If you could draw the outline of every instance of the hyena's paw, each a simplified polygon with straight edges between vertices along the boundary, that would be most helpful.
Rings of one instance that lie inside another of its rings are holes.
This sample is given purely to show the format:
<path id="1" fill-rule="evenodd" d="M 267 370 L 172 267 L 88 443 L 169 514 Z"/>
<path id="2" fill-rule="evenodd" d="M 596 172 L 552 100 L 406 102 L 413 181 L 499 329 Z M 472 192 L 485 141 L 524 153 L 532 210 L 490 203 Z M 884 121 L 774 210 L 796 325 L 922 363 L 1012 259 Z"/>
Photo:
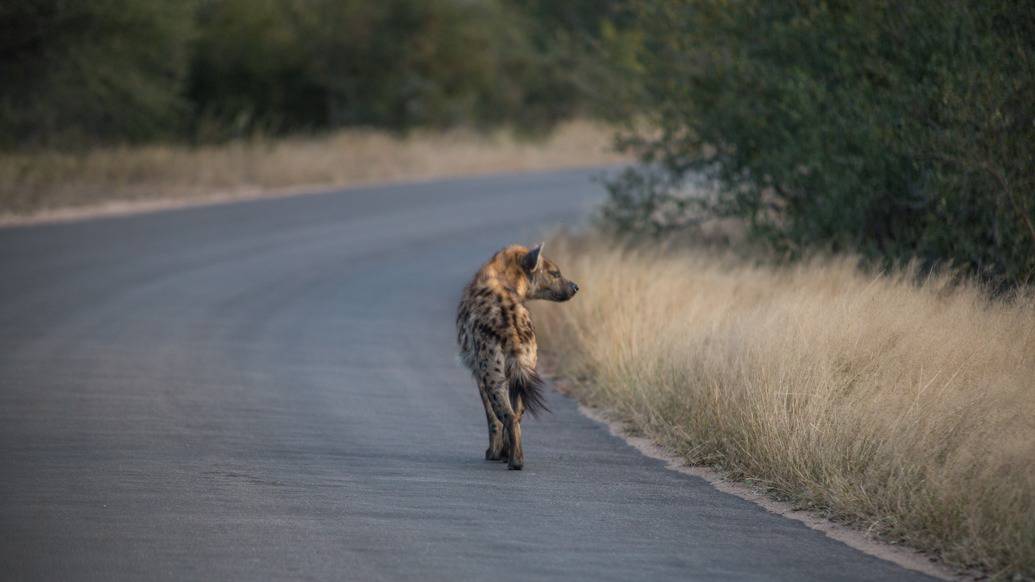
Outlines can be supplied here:
<path id="1" fill-rule="evenodd" d="M 523 454 L 520 452 L 516 455 L 511 454 L 507 456 L 508 469 L 513 470 L 522 470 L 524 462 Z"/>
<path id="2" fill-rule="evenodd" d="M 499 461 L 506 460 L 507 456 L 503 452 L 498 450 L 494 451 L 492 447 L 488 447 L 485 452 L 485 459 L 488 461 Z"/>

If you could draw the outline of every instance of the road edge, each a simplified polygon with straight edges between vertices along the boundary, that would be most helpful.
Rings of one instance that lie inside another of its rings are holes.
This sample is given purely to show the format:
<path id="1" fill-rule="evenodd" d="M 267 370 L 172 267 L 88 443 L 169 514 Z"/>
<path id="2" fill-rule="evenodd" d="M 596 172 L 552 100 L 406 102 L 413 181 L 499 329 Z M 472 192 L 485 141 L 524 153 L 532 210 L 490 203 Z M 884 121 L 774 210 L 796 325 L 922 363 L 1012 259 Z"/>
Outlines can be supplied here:
<path id="1" fill-rule="evenodd" d="M 64 206 L 22 214 L 0 211 L 0 230 L 12 228 L 48 225 L 154 213 L 173 210 L 251 202 L 272 199 L 311 195 L 323 195 L 358 189 L 416 185 L 459 180 L 506 176 L 586 170 L 606 169 L 623 166 L 629 162 L 579 164 L 551 167 L 516 168 L 504 171 L 491 170 L 483 172 L 476 171 L 408 178 L 361 180 L 338 184 L 314 183 L 281 188 L 247 188 L 223 190 L 214 190 L 195 196 L 161 196 L 146 199 L 114 198 L 101 202 L 79 206 Z"/>
<path id="2" fill-rule="evenodd" d="M 664 462 L 666 469 L 682 474 L 703 479 L 718 491 L 733 495 L 756 505 L 771 513 L 800 522 L 810 529 L 819 531 L 828 537 L 864 553 L 895 564 L 901 567 L 943 580 L 955 581 L 976 580 L 976 576 L 962 575 L 915 549 L 890 544 L 868 536 L 863 532 L 831 521 L 815 513 L 796 509 L 791 504 L 773 499 L 741 483 L 727 480 L 720 472 L 706 467 L 687 465 L 684 460 L 647 438 L 629 434 L 621 424 L 610 418 L 605 410 L 589 407 L 556 386 L 556 378 L 553 378 L 555 388 L 559 394 L 576 402 L 579 413 L 591 420 L 605 426 L 612 435 L 621 439 L 647 457 Z"/>

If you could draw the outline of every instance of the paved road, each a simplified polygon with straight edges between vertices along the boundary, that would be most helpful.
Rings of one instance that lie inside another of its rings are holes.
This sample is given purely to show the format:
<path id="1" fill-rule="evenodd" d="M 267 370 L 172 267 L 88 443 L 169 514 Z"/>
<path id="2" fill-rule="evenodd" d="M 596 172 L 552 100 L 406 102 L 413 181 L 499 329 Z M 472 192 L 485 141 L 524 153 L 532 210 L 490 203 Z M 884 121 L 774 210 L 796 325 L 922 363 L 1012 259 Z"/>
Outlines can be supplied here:
<path id="1" fill-rule="evenodd" d="M 459 290 L 482 260 L 507 242 L 531 242 L 543 226 L 577 220 L 600 195 L 584 170 L 363 189 L 60 225 L 0 230 L 0 560 L 5 580 L 229 579 L 412 580 L 920 579 L 918 575 L 871 557 L 647 459 L 577 411 L 573 402 L 551 392 L 552 415 L 526 424 L 526 470 L 518 473 L 482 460 L 485 424 L 474 384 L 454 361 L 453 316 Z"/>

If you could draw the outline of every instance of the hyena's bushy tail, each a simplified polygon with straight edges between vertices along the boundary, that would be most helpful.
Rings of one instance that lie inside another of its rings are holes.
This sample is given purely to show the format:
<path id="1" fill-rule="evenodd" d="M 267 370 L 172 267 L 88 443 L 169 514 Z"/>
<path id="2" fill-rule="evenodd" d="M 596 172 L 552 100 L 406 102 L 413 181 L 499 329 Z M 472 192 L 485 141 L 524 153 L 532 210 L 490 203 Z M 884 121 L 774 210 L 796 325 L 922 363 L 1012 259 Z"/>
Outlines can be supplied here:
<path id="1" fill-rule="evenodd" d="M 535 418 L 542 411 L 551 412 L 545 403 L 544 382 L 534 368 L 518 367 L 511 377 L 509 387 L 510 398 L 513 404 L 519 396 L 524 404 L 527 411 Z"/>

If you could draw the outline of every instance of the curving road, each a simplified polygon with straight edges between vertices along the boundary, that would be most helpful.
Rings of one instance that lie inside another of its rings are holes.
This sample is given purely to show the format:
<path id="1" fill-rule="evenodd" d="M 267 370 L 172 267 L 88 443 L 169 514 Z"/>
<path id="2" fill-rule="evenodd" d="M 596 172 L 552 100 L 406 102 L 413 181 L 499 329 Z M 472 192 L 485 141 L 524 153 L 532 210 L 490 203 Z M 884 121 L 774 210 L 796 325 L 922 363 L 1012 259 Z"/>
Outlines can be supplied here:
<path id="1" fill-rule="evenodd" d="M 474 384 L 454 361 L 453 317 L 458 291 L 481 262 L 506 242 L 531 242 L 544 226 L 578 220 L 600 196 L 587 171 L 566 171 L 360 189 L 65 224 L 0 230 L 0 560 L 5 580 L 688 580 L 861 580 L 920 579 L 916 574 L 858 551 L 650 460 L 578 413 L 573 402 L 551 392 L 553 414 L 526 424 L 526 471 L 483 461 L 484 421 Z"/>

